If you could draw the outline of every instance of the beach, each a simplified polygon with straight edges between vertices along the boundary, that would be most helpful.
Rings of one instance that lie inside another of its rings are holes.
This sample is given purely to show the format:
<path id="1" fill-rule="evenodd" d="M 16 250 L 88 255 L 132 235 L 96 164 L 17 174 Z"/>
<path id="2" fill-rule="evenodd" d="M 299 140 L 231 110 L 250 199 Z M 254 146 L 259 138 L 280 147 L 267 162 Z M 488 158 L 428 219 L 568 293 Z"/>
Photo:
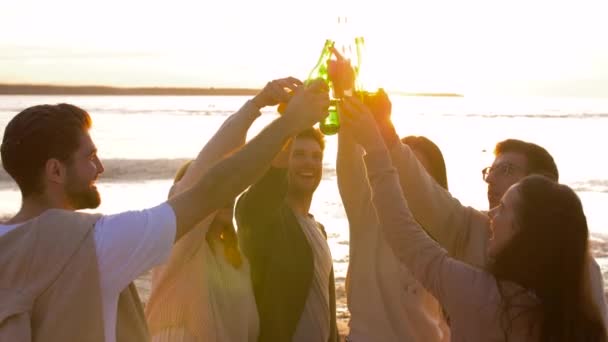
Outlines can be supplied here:
<path id="1" fill-rule="evenodd" d="M 516 138 L 541 144 L 553 155 L 560 170 L 560 181 L 572 187 L 582 200 L 591 234 L 591 252 L 601 266 L 605 282 L 608 278 L 608 213 L 605 209 L 608 202 L 608 162 L 603 158 L 608 141 L 605 131 L 608 126 L 608 100 L 560 98 L 446 98 L 394 96 L 393 100 L 393 119 L 400 135 L 424 135 L 435 141 L 445 156 L 451 193 L 464 204 L 482 210 L 487 209 L 486 185 L 481 178 L 481 169 L 492 163 L 494 143 L 507 138 Z M 0 95 L 0 130 L 4 131 L 4 127 L 17 112 L 33 104 L 69 102 L 78 105 L 89 111 L 93 119 L 92 135 L 106 170 L 97 183 L 103 203 L 93 211 L 108 214 L 153 206 L 165 200 L 175 171 L 186 159 L 193 158 L 226 118 L 248 100 L 247 96 L 118 96 Z M 323 178 L 313 200 L 311 212 L 326 227 L 336 275 L 337 306 L 340 332 L 346 332 L 348 317 L 344 287 L 348 260 L 349 240 L 348 225 L 336 185 L 335 158 L 337 147 L 336 135 L 326 138 Z M 0 171 L 0 218 L 9 216 L 19 210 L 20 196 L 15 185 L 4 171 Z M 275 117 L 274 108 L 269 108 L 253 125 L 248 136 L 250 138 Z M 147 301 L 150 289 L 150 274 L 143 274 L 136 282 L 143 301 Z"/>

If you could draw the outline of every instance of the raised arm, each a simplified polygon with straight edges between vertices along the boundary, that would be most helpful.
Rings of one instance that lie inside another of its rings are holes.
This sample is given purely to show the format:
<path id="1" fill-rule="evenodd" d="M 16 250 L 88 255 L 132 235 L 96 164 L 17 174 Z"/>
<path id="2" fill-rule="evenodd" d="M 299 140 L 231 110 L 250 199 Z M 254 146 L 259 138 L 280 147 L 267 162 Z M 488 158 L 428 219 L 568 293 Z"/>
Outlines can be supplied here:
<path id="1" fill-rule="evenodd" d="M 499 305 L 491 300 L 496 293 L 495 281 L 486 273 L 449 257 L 446 251 L 427 235 L 411 214 L 401 190 L 396 170 L 393 166 L 388 152 L 378 130 L 375 126 L 369 112 L 355 100 L 346 100 L 344 104 L 345 112 L 353 113 L 346 124 L 356 126 L 358 140 L 364 147 L 367 153 L 365 161 L 372 191 L 372 199 L 385 239 L 397 257 L 431 293 L 433 293 L 448 311 L 451 317 L 466 317 L 470 319 L 471 315 L 479 315 L 478 309 L 486 304 L 490 306 Z"/>
<path id="2" fill-rule="evenodd" d="M 338 139 L 338 150 L 336 166 L 338 186 L 339 191 L 349 223 L 351 238 L 351 245 L 359 240 L 355 236 L 362 234 L 364 229 L 369 229 L 373 226 L 366 222 L 371 219 L 375 220 L 375 214 L 371 199 L 371 195 L 363 160 L 363 149 L 355 141 L 350 130 L 346 127 L 342 127 Z"/>
<path id="3" fill-rule="evenodd" d="M 492 312 L 499 308 L 498 294 L 495 281 L 488 273 L 448 256 L 448 252 L 440 246 L 426 233 L 412 215 L 400 189 L 397 173 L 393 167 L 387 150 L 371 150 L 365 158 L 372 191 L 372 198 L 385 239 L 399 260 L 413 273 L 417 280 L 435 296 L 447 311 L 450 316 L 459 319 L 464 316 L 470 319 L 483 319 L 482 313 Z"/>
<path id="4" fill-rule="evenodd" d="M 234 154 L 216 164 L 198 180 L 196 184 L 186 191 L 168 200 L 175 212 L 177 221 L 177 239 L 185 234 L 198 222 L 215 210 L 221 208 L 262 175 L 274 157 L 280 150 L 288 139 L 307 127 L 312 126 L 326 115 L 329 103 L 327 86 L 321 79 L 308 86 L 298 87 L 288 105 L 284 115 L 274 120 L 246 145 Z"/>
<path id="5" fill-rule="evenodd" d="M 351 237 L 350 246 L 353 251 L 353 245 L 360 241 L 359 236 L 376 225 L 375 213 L 371 201 L 371 196 L 363 161 L 363 150 L 354 139 L 352 130 L 347 126 L 342 126 L 338 138 L 338 151 L 336 165 L 338 187 L 348 220 Z M 338 51 L 334 49 L 335 60 L 328 61 L 328 73 L 334 87 L 339 92 L 344 89 L 355 89 L 355 71 L 352 67 L 350 61 L 346 60 Z"/>
<path id="6" fill-rule="evenodd" d="M 297 86 L 301 85 L 300 81 L 291 77 L 270 81 L 261 92 L 256 95 L 253 99 L 249 100 L 236 112 L 227 118 L 218 130 L 206 144 L 192 163 L 182 179 L 173 186 L 172 193 L 175 194 L 180 193 L 194 185 L 199 178 L 216 162 L 244 145 L 246 140 L 248 130 L 256 119 L 260 116 L 260 109 L 267 106 L 275 105 L 279 102 L 288 100 L 288 93 L 285 89 L 295 90 Z"/>
<path id="7" fill-rule="evenodd" d="M 403 194 L 409 204 L 412 214 L 430 235 L 454 257 L 476 265 L 483 265 L 485 261 L 485 245 L 489 236 L 487 215 L 472 208 L 464 206 L 446 190 L 439 185 L 426 171 L 408 145 L 402 144 L 390 119 L 390 111 L 373 111 L 374 117 L 386 145 L 390 152 L 393 164 L 397 170 Z"/>
<path id="8" fill-rule="evenodd" d="M 288 148 L 290 144 L 286 144 L 273 160 L 269 168 L 260 179 L 253 184 L 239 198 L 235 210 L 235 215 L 238 227 L 239 237 L 243 234 L 265 234 L 261 230 L 272 227 L 268 223 L 274 219 L 276 215 L 280 215 L 279 208 L 283 204 L 288 191 L 287 170 L 287 166 L 289 154 Z M 249 232 L 250 228 L 254 228 L 257 232 Z"/>

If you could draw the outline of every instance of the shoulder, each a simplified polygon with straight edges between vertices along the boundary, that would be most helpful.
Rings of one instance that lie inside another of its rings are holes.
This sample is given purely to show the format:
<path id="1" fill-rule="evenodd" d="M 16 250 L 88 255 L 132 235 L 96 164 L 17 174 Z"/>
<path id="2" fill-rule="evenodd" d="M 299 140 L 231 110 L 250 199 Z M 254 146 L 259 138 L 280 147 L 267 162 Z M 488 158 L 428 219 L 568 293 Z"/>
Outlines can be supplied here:
<path id="1" fill-rule="evenodd" d="M 327 235 L 325 227 L 323 224 L 315 220 L 320 230 L 325 238 L 326 239 L 327 239 Z"/>
<path id="2" fill-rule="evenodd" d="M 98 215 L 98 225 L 102 225 L 114 223 L 118 223 L 122 225 L 130 223 L 150 224 L 155 222 L 162 223 L 172 222 L 176 221 L 174 209 L 166 202 L 161 204 L 150 208 L 139 210 L 131 210 L 109 215 Z"/>
<path id="3" fill-rule="evenodd" d="M 66 230 L 67 229 L 90 230 L 94 228 L 95 224 L 102 216 L 101 214 L 94 214 L 58 209 L 49 209 L 34 220 L 36 224 L 42 224 L 51 228 Z"/>

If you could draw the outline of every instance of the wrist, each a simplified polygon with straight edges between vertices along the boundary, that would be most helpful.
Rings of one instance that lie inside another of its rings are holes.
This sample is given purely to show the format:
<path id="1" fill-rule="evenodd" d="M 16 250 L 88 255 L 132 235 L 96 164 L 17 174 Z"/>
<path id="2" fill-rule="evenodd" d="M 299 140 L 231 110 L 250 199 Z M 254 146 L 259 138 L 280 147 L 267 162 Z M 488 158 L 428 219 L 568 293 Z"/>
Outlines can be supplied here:
<path id="1" fill-rule="evenodd" d="M 278 122 L 276 123 L 281 127 L 282 133 L 283 131 L 286 136 L 286 138 L 290 138 L 294 136 L 299 133 L 302 129 L 299 128 L 300 126 L 298 122 L 291 117 L 291 115 L 283 115 L 274 120 Z"/>
<path id="2" fill-rule="evenodd" d="M 259 110 L 260 110 L 266 106 L 264 103 L 264 101 L 258 97 L 260 95 L 256 95 L 250 100 L 249 101 Z"/>
<path id="3" fill-rule="evenodd" d="M 375 127 L 371 129 L 366 133 L 365 141 L 361 141 L 364 148 L 368 153 L 374 151 L 383 150 L 387 148 L 383 140 L 382 134 L 381 134 L 380 130 Z"/>
<path id="4" fill-rule="evenodd" d="M 260 109 L 255 102 L 251 99 L 252 100 L 248 100 L 239 112 L 241 112 L 247 116 L 253 119 L 255 119 L 261 115 Z"/>
<path id="5" fill-rule="evenodd" d="M 400 142 L 400 139 L 394 127 L 390 121 L 382 123 L 378 125 L 383 139 L 386 146 L 390 149 Z"/>
<path id="6" fill-rule="evenodd" d="M 387 150 L 385 143 L 381 140 L 383 139 L 379 139 L 377 140 L 373 140 L 366 144 L 366 146 L 364 147 L 366 154 L 370 154 L 385 153 L 383 152 Z"/>

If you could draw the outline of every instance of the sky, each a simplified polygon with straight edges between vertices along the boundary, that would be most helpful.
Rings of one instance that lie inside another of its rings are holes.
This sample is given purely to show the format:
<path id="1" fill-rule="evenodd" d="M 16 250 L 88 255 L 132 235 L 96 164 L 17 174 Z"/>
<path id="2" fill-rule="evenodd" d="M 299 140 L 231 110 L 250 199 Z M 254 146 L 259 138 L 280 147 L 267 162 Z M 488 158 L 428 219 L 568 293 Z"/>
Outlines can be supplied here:
<path id="1" fill-rule="evenodd" d="M 331 0 L 283 1 L 274 0 L 160 1 L 106 0 L 102 1 L 70 0 L 37 1 L 23 0 L 0 0 L 0 83 L 176 87 L 261 87 L 270 80 L 286 76 L 305 78 L 317 59 L 325 39 L 329 38 L 341 41 L 360 35 L 365 36 L 367 48 L 361 68 L 370 76 L 371 82 L 390 90 L 409 92 L 454 92 L 467 94 L 527 94 L 608 98 L 608 0 L 447 0 L 443 1 Z M 337 16 L 350 18 L 347 27 L 336 26 Z"/>

